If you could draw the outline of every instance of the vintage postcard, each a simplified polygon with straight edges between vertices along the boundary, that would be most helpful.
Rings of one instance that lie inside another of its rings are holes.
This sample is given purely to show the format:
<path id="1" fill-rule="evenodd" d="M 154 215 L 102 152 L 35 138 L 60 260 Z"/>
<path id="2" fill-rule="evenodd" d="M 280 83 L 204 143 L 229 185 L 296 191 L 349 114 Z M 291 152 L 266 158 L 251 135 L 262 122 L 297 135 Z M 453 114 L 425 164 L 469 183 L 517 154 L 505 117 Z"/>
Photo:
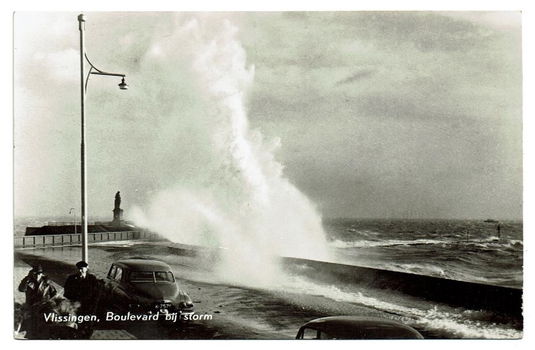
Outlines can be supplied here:
<path id="1" fill-rule="evenodd" d="M 289 339 L 498 339 L 523 338 L 522 33 L 520 12 L 373 12 L 288 12 L 16 12 L 13 17 L 14 97 L 14 339 Z"/>

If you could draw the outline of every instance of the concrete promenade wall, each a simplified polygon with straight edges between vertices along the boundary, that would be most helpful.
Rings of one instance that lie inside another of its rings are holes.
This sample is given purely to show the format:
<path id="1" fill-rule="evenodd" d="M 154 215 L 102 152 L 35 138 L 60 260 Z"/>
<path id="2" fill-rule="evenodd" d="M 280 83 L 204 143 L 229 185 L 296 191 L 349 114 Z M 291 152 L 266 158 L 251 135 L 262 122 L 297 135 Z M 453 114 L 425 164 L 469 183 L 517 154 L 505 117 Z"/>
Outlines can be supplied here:
<path id="1" fill-rule="evenodd" d="M 288 257 L 283 257 L 282 261 L 285 269 L 293 273 L 304 275 L 310 278 L 335 285 L 341 282 L 349 283 L 354 285 L 395 291 L 427 300 L 477 310 L 487 310 L 510 317 L 521 323 L 523 322 L 523 289 L 446 279 L 442 278 L 373 268 Z M 184 245 L 174 244 L 169 250 L 178 255 L 193 255 L 204 252 L 203 248 Z"/>
<path id="2" fill-rule="evenodd" d="M 295 258 L 284 258 L 286 268 L 328 283 L 337 283 L 341 281 L 369 287 L 398 291 L 404 294 L 415 296 L 423 299 L 476 310 L 481 309 L 488 310 L 514 317 L 518 320 L 522 320 L 522 312 L 523 290 L 519 288 L 514 288 L 468 282 L 414 274 L 402 272 L 390 271 L 373 268 L 348 265 Z"/>

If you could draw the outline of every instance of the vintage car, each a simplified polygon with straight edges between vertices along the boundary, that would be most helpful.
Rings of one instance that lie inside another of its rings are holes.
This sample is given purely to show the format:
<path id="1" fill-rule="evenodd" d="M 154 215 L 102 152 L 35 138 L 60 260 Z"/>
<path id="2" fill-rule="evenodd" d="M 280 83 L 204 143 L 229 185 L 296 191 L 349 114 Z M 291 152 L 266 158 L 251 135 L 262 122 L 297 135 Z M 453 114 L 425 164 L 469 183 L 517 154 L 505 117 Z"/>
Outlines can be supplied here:
<path id="1" fill-rule="evenodd" d="M 142 258 L 132 258 L 114 262 L 111 266 L 103 285 L 107 309 L 111 311 L 152 314 L 157 313 L 167 313 L 192 314 L 194 307 L 190 297 L 180 288 L 169 265 L 157 260 Z"/>
<path id="2" fill-rule="evenodd" d="M 377 318 L 370 318 L 351 316 L 331 316 L 317 319 L 310 321 L 301 327 L 297 334 L 296 339 L 423 339 L 423 336 L 417 331 L 411 327 L 392 320 Z"/>

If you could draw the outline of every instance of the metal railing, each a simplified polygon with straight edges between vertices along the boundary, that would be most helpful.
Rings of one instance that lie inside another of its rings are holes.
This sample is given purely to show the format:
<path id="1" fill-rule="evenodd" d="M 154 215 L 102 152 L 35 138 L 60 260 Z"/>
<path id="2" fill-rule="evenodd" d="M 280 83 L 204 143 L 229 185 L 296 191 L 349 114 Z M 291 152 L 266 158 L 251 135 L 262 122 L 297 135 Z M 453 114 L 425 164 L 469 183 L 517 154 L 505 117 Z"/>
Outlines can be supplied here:
<path id="1" fill-rule="evenodd" d="M 14 246 L 17 248 L 36 247 L 59 246 L 81 245 L 81 234 L 59 234 L 57 235 L 38 235 L 14 237 Z M 88 233 L 88 242 L 90 243 L 108 241 L 135 240 L 136 239 L 156 239 L 157 235 L 153 233 L 145 231 L 119 231 L 115 232 L 106 232 Z"/>

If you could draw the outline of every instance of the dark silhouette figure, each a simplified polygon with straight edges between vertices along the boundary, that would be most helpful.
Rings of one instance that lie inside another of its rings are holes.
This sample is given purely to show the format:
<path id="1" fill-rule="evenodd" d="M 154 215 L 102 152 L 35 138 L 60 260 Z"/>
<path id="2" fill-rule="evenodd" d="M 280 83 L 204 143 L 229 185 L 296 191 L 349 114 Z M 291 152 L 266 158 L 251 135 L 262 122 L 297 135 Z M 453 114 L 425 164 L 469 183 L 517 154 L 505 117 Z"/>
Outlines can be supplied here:
<path id="1" fill-rule="evenodd" d="M 94 298 L 98 290 L 98 281 L 95 275 L 88 272 L 88 263 L 81 261 L 76 264 L 78 272 L 69 276 L 66 281 L 64 287 L 64 296 L 70 300 L 80 302 L 81 306 L 78 314 L 86 314 L 93 309 Z"/>
<path id="2" fill-rule="evenodd" d="M 115 196 L 115 204 L 114 209 L 120 209 L 121 200 L 120 191 L 118 191 Z"/>
<path id="3" fill-rule="evenodd" d="M 77 312 L 78 315 L 91 315 L 95 313 L 100 297 L 100 283 L 96 276 L 88 272 L 88 264 L 84 261 L 80 261 L 75 265 L 79 272 L 69 276 L 66 281 L 64 287 L 64 296 L 73 302 L 80 302 L 80 307 Z M 77 338 L 82 339 L 89 338 L 93 332 L 92 324 L 85 322 L 79 326 Z"/>
<path id="4" fill-rule="evenodd" d="M 25 293 L 26 301 L 23 307 L 23 319 L 19 330 L 26 330 L 26 338 L 31 339 L 42 339 L 44 330 L 43 315 L 49 301 L 56 296 L 57 292 L 53 285 L 50 284 L 46 275 L 44 275 L 42 267 L 39 265 L 33 267 L 19 285 L 18 290 Z"/>
<path id="5" fill-rule="evenodd" d="M 112 220 L 113 225 L 117 226 L 121 226 L 123 211 L 124 210 L 120 209 L 121 201 L 120 191 L 117 191 L 116 195 L 115 196 L 115 203 L 113 211 L 113 222 Z"/>

